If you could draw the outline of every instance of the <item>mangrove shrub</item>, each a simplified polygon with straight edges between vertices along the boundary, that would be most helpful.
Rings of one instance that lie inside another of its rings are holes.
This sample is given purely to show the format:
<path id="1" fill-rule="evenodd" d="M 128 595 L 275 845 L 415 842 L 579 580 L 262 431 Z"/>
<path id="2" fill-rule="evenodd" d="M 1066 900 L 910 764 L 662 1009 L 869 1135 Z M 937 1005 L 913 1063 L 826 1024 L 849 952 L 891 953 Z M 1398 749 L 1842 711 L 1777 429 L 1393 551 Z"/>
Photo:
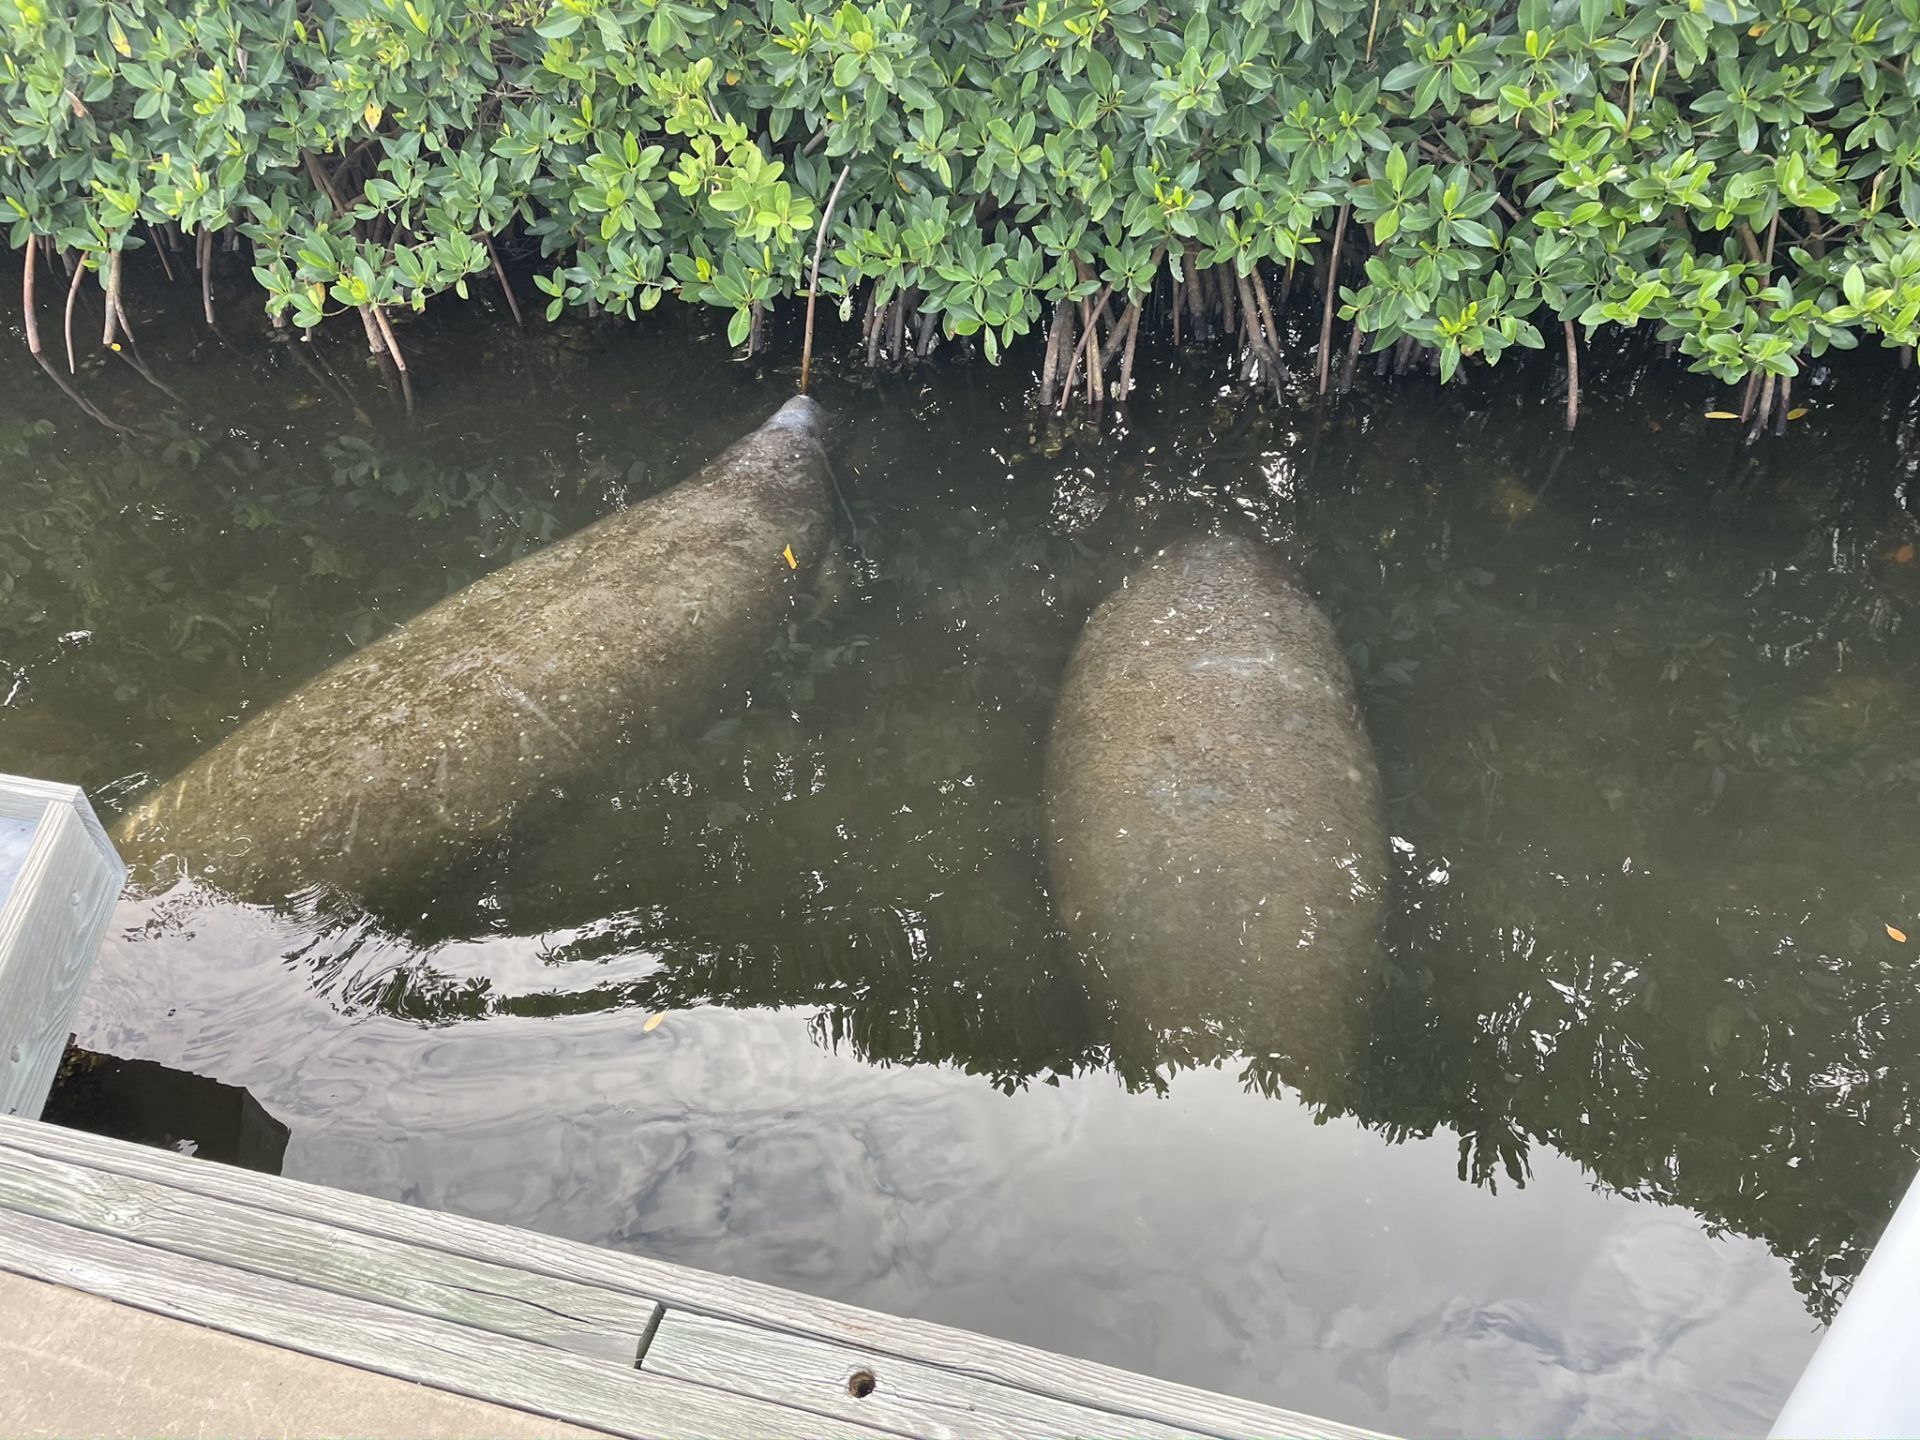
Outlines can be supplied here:
<path id="1" fill-rule="evenodd" d="M 826 223 L 818 290 L 861 330 L 871 364 L 913 358 L 942 337 L 973 337 L 991 360 L 1026 333 L 1044 334 L 1043 397 L 1126 391 L 1143 317 L 1176 340 L 1222 336 L 1252 375 L 1280 375 L 1286 308 L 1302 307 L 1318 340 L 1319 385 L 1366 350 L 1429 358 L 1440 372 L 1552 342 L 1577 376 L 1579 332 L 1646 326 L 1702 372 L 1747 386 L 1760 417 L 1809 356 L 1863 342 L 1910 349 L 1920 335 L 1920 0 L 1000 0 L 0 0 L 0 200 L 26 262 L 29 342 L 55 377 L 34 305 L 34 264 L 67 287 L 66 339 L 83 275 L 98 280 L 108 342 L 125 330 L 120 257 L 148 244 L 199 268 L 212 317 L 214 253 L 239 248 L 272 316 L 302 328 L 342 315 L 404 366 L 392 314 L 530 269 L 551 318 L 570 306 L 637 316 L 669 294 L 726 312 L 734 344 L 757 348 L 767 315 L 808 292 L 816 229 Z"/>

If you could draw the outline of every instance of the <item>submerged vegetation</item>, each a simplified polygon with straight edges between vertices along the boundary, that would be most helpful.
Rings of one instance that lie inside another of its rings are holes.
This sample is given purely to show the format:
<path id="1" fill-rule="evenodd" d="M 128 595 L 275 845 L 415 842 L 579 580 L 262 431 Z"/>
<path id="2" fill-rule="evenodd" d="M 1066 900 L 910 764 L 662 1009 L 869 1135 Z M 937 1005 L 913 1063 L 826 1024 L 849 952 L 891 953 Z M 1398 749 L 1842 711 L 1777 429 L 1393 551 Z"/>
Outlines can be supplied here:
<path id="1" fill-rule="evenodd" d="M 199 274 L 210 321 L 218 256 L 238 252 L 276 322 L 306 328 L 340 315 L 405 374 L 397 314 L 484 282 L 507 291 L 529 270 L 553 317 L 570 306 L 637 317 L 669 294 L 728 311 L 733 344 L 760 349 L 775 309 L 809 294 L 816 231 L 826 227 L 818 291 L 860 330 L 869 365 L 910 363 L 944 337 L 971 337 L 991 360 L 1024 335 L 1044 336 L 1041 402 L 1125 397 L 1142 329 L 1231 345 L 1249 382 L 1284 378 L 1290 306 L 1301 312 L 1323 392 L 1373 351 L 1382 365 L 1432 364 L 1442 377 L 1520 346 L 1564 349 L 1569 423 L 1577 416 L 1581 332 L 1643 326 L 1704 374 L 1742 383 L 1753 431 L 1785 413 L 1804 359 L 1864 342 L 1912 351 L 1920 326 L 1920 0 L 1096 0 L 840 0 L 0 0 L 0 208 L 23 255 L 27 341 L 50 375 L 70 387 L 75 301 L 97 293 L 96 325 L 109 347 L 127 334 L 122 256 L 143 247 Z M 40 262 L 60 281 L 36 303 Z"/>

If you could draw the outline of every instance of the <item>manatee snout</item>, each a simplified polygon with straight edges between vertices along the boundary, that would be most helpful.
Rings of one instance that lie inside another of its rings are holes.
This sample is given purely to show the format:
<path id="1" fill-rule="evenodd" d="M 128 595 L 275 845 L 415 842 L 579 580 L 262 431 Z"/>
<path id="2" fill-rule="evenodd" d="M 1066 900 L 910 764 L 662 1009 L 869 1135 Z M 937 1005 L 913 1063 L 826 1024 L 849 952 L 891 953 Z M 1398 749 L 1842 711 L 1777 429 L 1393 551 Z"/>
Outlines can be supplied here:
<path id="1" fill-rule="evenodd" d="M 788 399 L 765 423 L 763 428 L 797 430 L 816 439 L 822 436 L 824 428 L 824 412 L 821 406 L 810 397 L 803 394 Z"/>
<path id="2" fill-rule="evenodd" d="M 1049 748 L 1047 792 L 1052 884 L 1059 915 L 1112 1016 L 1117 1043 L 1198 1059 L 1234 1052 L 1277 1057 L 1289 1082 L 1322 1092 L 1344 1081 L 1367 1036 L 1371 968 L 1384 906 L 1387 850 L 1378 771 L 1342 648 L 1330 622 L 1285 564 L 1263 548 L 1235 537 L 1206 537 L 1164 549 L 1097 608 L 1080 637 L 1061 689 Z"/>

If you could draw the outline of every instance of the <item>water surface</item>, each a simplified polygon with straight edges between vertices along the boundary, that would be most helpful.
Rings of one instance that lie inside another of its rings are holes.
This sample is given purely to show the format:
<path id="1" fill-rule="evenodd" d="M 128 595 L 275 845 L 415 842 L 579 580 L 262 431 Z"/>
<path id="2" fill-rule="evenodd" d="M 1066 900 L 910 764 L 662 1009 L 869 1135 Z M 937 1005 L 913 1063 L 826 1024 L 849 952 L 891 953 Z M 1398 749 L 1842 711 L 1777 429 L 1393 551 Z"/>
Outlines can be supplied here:
<path id="1" fill-rule="evenodd" d="M 81 1016 L 81 1042 L 242 1083 L 292 1127 L 289 1173 L 920 1315 L 1376 1427 L 1422 1433 L 1762 1433 L 1919 1161 L 1916 949 L 1887 930 L 1920 932 L 1913 478 L 1917 416 L 1911 375 L 1865 365 L 1805 387 L 1813 413 L 1755 452 L 1703 415 L 1724 397 L 1631 354 L 1599 360 L 1580 435 L 1565 443 L 1547 369 L 1450 388 L 1380 381 L 1331 406 L 1250 407 L 1220 388 L 1206 356 L 1152 375 L 1131 418 L 1101 436 L 1036 420 L 1021 369 L 945 364 L 878 384 L 830 359 L 818 392 L 832 411 L 851 584 L 836 608 L 785 627 L 728 709 L 668 752 L 609 756 L 603 775 L 436 887 L 378 915 L 317 895 L 254 908 L 190 885 L 124 902 Z M 500 564 L 688 473 L 792 392 L 789 372 L 742 367 L 686 320 L 515 332 L 480 315 L 446 315 L 412 336 L 420 413 L 409 427 L 344 340 L 304 353 L 235 323 L 222 344 L 171 312 L 149 316 L 144 343 L 189 407 L 160 441 L 122 442 L 91 427 L 9 356 L 0 429 L 0 768 L 83 782 L 108 815 L 333 660 Z M 1316 1108 L 1230 1045 L 1122 1077 L 1047 903 L 1041 779 L 1053 694 L 1092 605 L 1157 546 L 1199 528 L 1255 535 L 1294 556 L 1347 643 L 1387 786 L 1396 883 L 1366 1062 Z M 90 391 L 156 426 L 165 400 L 126 376 L 82 369 Z"/>

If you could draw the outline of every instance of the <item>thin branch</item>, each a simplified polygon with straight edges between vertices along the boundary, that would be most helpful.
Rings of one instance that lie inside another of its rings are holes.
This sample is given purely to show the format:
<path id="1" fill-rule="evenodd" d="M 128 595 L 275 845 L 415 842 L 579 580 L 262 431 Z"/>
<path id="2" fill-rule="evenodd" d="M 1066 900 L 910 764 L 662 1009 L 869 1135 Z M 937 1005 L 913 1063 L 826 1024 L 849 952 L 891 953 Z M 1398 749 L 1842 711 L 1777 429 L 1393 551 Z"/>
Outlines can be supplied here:
<path id="1" fill-rule="evenodd" d="M 1137 301 L 1131 307 L 1127 322 L 1127 337 L 1122 355 L 1120 378 L 1115 397 L 1123 403 L 1130 397 L 1133 386 L 1133 370 L 1136 346 L 1140 323 L 1143 300 Z"/>
<path id="2" fill-rule="evenodd" d="M 1070 358 L 1067 380 L 1063 388 L 1060 408 L 1063 412 L 1070 400 L 1081 359 L 1096 328 L 1093 320 L 1094 310 L 1084 298 L 1079 303 L 1083 328 L 1077 345 Z M 1100 304 L 1103 308 L 1111 291 L 1111 285 L 1102 287 L 1099 297 Z M 1090 378 L 1089 383 L 1090 393 L 1092 383 Z"/>
<path id="3" fill-rule="evenodd" d="M 73 338 L 73 320 L 81 282 L 87 269 L 83 258 L 75 264 L 69 287 L 64 311 L 63 330 L 66 353 L 69 363 L 69 375 L 77 375 L 77 368 Z"/>
<path id="4" fill-rule="evenodd" d="M 1338 270 L 1349 214 L 1350 202 L 1343 202 L 1339 210 L 1325 288 L 1318 360 L 1317 386 L 1319 395 L 1325 395 L 1328 388 L 1331 356 L 1330 349 L 1335 300 L 1338 287 Z"/>
<path id="5" fill-rule="evenodd" d="M 154 250 L 159 257 L 165 274 L 170 284 L 178 283 L 166 253 L 166 247 L 162 244 L 151 223 L 148 221 L 147 227 L 150 242 Z"/>
<path id="6" fill-rule="evenodd" d="M 850 159 L 843 167 L 830 193 L 817 231 L 809 283 L 799 384 L 800 393 L 805 393 L 809 383 L 818 276 L 833 210 L 850 172 L 851 164 Z"/>
<path id="7" fill-rule="evenodd" d="M 111 254 L 103 281 L 105 316 L 103 326 L 102 347 L 112 347 L 116 338 L 116 326 L 119 313 L 118 297 L 121 281 L 123 251 L 115 249 Z"/>
<path id="8" fill-rule="evenodd" d="M 212 274 L 212 231 L 203 224 L 197 237 L 197 257 L 200 273 L 203 310 L 206 322 L 211 329 L 217 326 L 213 307 L 211 286 Z"/>
<path id="9" fill-rule="evenodd" d="M 371 309 L 387 348 L 400 374 L 401 384 L 407 415 L 411 418 L 414 412 L 414 398 L 407 363 L 383 307 L 373 303 Z"/>
<path id="10" fill-rule="evenodd" d="M 525 329 L 524 320 L 514 291 L 505 272 L 497 252 L 492 235 L 484 235 L 484 242 L 490 258 L 493 271 L 506 299 L 517 328 Z"/>
<path id="11" fill-rule="evenodd" d="M 1054 393 L 1054 382 L 1057 374 L 1062 349 L 1067 342 L 1064 337 L 1072 323 L 1073 308 L 1071 302 L 1063 300 L 1057 305 L 1050 331 L 1042 369 L 1039 401 L 1043 409 L 1051 405 Z"/>
<path id="12" fill-rule="evenodd" d="M 1577 426 L 1580 392 L 1579 362 L 1574 322 L 1568 318 L 1563 323 L 1566 356 L 1568 367 L 1568 383 L 1565 426 L 1570 433 Z"/>
<path id="13" fill-rule="evenodd" d="M 1760 388 L 1758 404 L 1755 409 L 1752 423 L 1745 437 L 1745 444 L 1751 446 L 1764 431 L 1770 414 L 1778 377 L 1770 373 L 1765 376 Z"/>

